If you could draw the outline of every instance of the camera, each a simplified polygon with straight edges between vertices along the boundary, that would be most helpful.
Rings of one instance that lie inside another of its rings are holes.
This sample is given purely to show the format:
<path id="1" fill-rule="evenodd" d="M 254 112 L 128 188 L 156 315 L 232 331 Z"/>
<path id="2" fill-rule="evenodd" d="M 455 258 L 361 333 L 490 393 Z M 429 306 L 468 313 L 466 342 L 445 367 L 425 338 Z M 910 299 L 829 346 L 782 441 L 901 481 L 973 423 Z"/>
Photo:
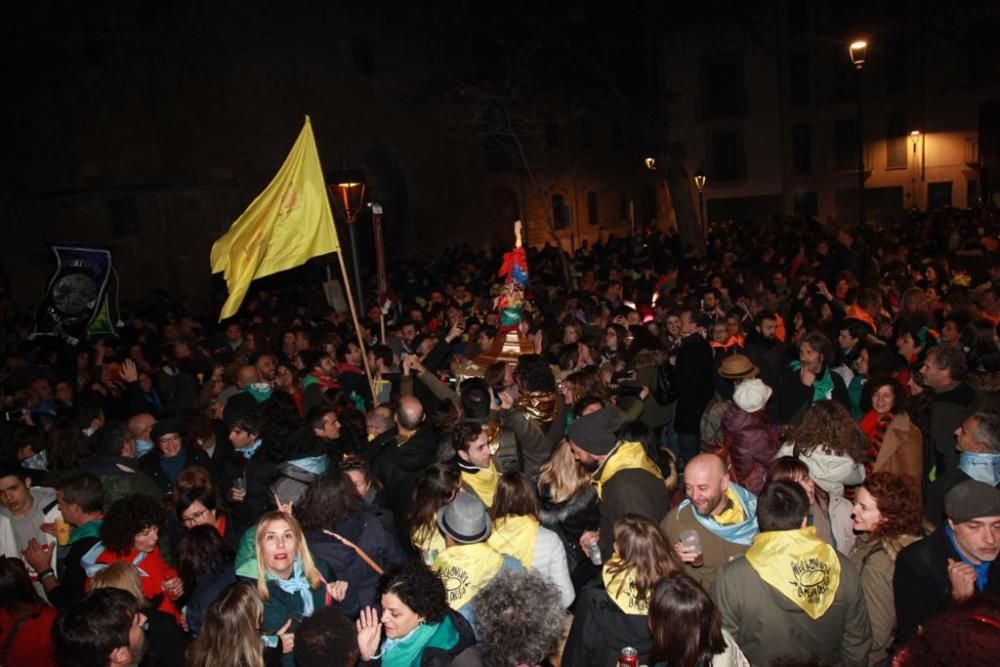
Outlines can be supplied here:
<path id="1" fill-rule="evenodd" d="M 23 408 L 13 408 L 15 409 L 10 409 L 3 412 L 3 420 L 8 422 L 13 421 L 19 421 L 23 420 L 24 416 L 27 412 L 27 410 Z"/>

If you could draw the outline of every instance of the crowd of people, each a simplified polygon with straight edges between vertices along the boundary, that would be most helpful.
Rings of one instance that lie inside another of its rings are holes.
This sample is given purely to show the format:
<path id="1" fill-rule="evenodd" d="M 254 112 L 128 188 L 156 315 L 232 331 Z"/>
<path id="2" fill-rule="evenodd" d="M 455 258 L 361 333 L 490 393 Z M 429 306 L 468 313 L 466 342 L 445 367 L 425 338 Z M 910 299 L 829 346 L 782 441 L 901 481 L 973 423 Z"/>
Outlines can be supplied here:
<path id="1" fill-rule="evenodd" d="M 29 339 L 30 318 L 0 297 L 3 420 L 0 437 L 0 665 L 215 665 L 587 666 L 988 665 L 1000 648 L 1000 215 L 990 210 L 914 213 L 863 228 L 822 226 L 788 218 L 751 225 L 716 224 L 702 256 L 653 230 L 560 254 L 553 246 L 528 251 L 524 316 L 512 325 L 496 302 L 500 254 L 454 247 L 431 261 L 393 263 L 389 294 L 373 294 L 358 323 L 325 304 L 317 285 L 253 291 L 238 316 L 217 325 L 161 294 L 123 307 L 127 322 L 115 333 L 72 344 L 52 337 Z"/>

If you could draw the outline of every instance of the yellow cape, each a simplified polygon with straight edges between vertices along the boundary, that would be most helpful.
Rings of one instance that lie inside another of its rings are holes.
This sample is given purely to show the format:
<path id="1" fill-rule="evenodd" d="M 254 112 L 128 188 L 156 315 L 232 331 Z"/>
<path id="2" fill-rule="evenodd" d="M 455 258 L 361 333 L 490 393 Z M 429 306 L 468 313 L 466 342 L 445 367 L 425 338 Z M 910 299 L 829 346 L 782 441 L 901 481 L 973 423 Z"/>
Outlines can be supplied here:
<path id="1" fill-rule="evenodd" d="M 445 585 L 449 606 L 458 611 L 494 578 L 502 566 L 503 556 L 488 544 L 482 543 L 452 546 L 439 553 L 432 566 L 432 570 L 439 573 Z"/>
<path id="2" fill-rule="evenodd" d="M 814 526 L 797 530 L 774 531 L 758 534 L 746 555 L 747 561 L 763 580 L 797 605 L 814 620 L 822 616 L 832 605 L 838 588 L 841 569 L 839 560 L 834 549 L 817 538 Z"/>
<path id="3" fill-rule="evenodd" d="M 533 517 L 525 515 L 512 515 L 496 519 L 488 543 L 498 551 L 516 558 L 527 568 L 532 568 L 534 561 L 534 553 L 536 540 L 540 526 L 539 522 Z"/>
<path id="4" fill-rule="evenodd" d="M 599 497 L 602 497 L 603 487 L 614 475 L 623 470 L 630 469 L 641 469 L 649 472 L 659 479 L 663 479 L 660 469 L 647 455 L 641 443 L 637 442 L 622 442 L 612 451 L 602 465 L 594 474 L 592 479 Z"/>

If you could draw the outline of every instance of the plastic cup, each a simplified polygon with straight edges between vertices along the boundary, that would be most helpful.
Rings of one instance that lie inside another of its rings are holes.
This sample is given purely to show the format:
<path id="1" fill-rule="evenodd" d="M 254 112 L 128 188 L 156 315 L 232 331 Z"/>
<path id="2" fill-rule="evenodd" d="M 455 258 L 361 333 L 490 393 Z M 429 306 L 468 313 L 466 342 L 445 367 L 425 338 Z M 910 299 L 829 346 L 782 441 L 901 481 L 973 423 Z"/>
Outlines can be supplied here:
<path id="1" fill-rule="evenodd" d="M 65 546 L 69 544 L 70 540 L 71 527 L 69 523 L 63 519 L 56 519 L 54 524 L 58 546 Z"/>
<path id="2" fill-rule="evenodd" d="M 702 549 L 700 542 L 700 537 L 697 531 L 693 530 L 685 530 L 680 535 L 680 539 L 682 546 L 685 550 L 693 551 L 696 556 L 695 560 L 689 564 L 693 567 L 701 567 L 704 563 L 704 559 Z"/>

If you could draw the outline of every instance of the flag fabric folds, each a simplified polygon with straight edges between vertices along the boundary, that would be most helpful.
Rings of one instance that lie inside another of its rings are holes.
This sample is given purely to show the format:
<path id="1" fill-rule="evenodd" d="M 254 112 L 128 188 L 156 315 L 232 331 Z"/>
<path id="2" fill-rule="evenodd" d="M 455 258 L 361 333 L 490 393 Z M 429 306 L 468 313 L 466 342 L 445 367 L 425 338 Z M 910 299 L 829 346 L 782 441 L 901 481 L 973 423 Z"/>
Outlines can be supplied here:
<path id="1" fill-rule="evenodd" d="M 56 260 L 56 269 L 49 282 L 46 295 L 36 310 L 35 327 L 30 337 L 47 336 L 60 337 L 75 345 L 88 331 L 105 302 L 106 292 L 112 272 L 112 257 L 109 249 L 101 247 L 73 245 L 52 245 Z"/>
<path id="2" fill-rule="evenodd" d="M 338 251 L 339 244 L 309 116 L 306 117 L 304 126 L 284 163 L 272 181 L 235 222 L 227 233 L 214 243 L 211 253 L 212 273 L 224 272 L 229 294 L 220 314 L 220 320 L 230 317 L 238 311 L 252 280 L 302 265 L 310 258 Z"/>

